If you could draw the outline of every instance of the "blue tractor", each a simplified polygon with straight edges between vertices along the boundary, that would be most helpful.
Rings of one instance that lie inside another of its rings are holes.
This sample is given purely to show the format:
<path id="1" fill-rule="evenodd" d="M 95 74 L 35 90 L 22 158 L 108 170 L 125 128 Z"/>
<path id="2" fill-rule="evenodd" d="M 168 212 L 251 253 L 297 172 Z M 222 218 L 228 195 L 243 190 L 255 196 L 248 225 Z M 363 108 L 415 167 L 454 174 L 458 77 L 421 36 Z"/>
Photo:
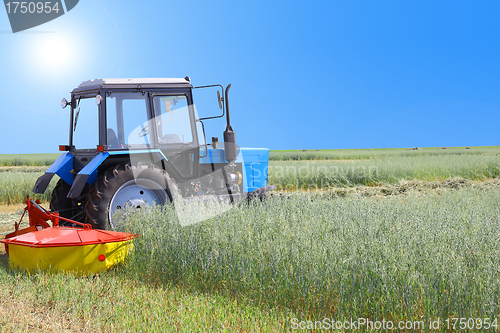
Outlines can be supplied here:
<path id="1" fill-rule="evenodd" d="M 139 208 L 147 205 L 171 203 L 175 204 L 177 200 L 205 200 L 209 198 L 234 202 L 243 198 L 260 197 L 276 187 L 267 185 L 269 150 L 257 148 L 240 148 L 236 146 L 235 133 L 231 127 L 228 97 L 229 85 L 225 89 L 220 85 L 193 87 L 188 76 L 182 79 L 97 79 L 84 82 L 71 92 L 71 100 L 62 99 L 61 104 L 63 108 L 70 106 L 70 121 L 69 144 L 58 147 L 63 153 L 37 181 L 33 189 L 34 193 L 43 193 L 55 174 L 60 177 L 52 193 L 50 210 L 68 219 L 89 223 L 95 228 L 112 229 L 116 226 L 113 217 L 116 213 L 129 206 Z M 221 115 L 199 118 L 193 100 L 193 89 L 217 88 L 218 105 L 221 110 Z M 215 136 L 210 142 L 206 142 L 204 121 L 225 116 L 227 122 L 222 145 Z"/>

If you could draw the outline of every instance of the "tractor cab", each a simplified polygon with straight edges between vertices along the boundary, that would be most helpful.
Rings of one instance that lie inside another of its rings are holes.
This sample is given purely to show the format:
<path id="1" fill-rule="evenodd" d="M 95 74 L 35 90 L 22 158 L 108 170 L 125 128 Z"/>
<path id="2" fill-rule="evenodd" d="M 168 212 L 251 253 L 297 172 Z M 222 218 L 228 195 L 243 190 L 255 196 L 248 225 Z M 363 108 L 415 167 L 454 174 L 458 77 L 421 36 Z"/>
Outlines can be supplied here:
<path id="1" fill-rule="evenodd" d="M 203 129 L 193 106 L 192 86 L 187 79 L 116 79 L 112 80 L 94 80 L 84 82 L 72 91 L 71 114 L 72 131 L 70 131 L 69 144 L 65 149 L 83 158 L 81 166 L 85 165 L 87 155 L 91 155 L 98 151 L 107 151 L 115 155 L 124 155 L 119 152 L 129 152 L 135 154 L 143 150 L 158 149 L 165 155 L 169 156 L 175 169 L 170 171 L 178 174 L 179 178 L 197 176 L 201 143 L 205 141 Z"/>
<path id="2" fill-rule="evenodd" d="M 267 166 L 269 153 L 267 149 L 240 149 L 236 147 L 235 134 L 230 123 L 228 96 L 230 85 L 225 89 L 219 85 L 192 87 L 189 77 L 169 79 L 100 79 L 85 81 L 72 91 L 70 101 L 63 99 L 60 104 L 64 108 L 70 106 L 69 144 L 60 146 L 60 150 L 64 152 L 59 158 L 35 184 L 34 193 L 43 193 L 55 173 L 61 178 L 54 189 L 50 209 L 65 217 L 89 223 L 98 228 L 113 229 L 112 215 L 127 206 L 140 207 L 146 205 L 173 202 L 175 198 L 197 197 L 209 195 L 229 196 L 232 202 L 234 196 L 261 195 L 270 189 L 267 185 Z M 195 109 L 192 95 L 193 89 L 216 88 L 221 115 L 200 118 Z M 227 121 L 223 148 L 219 146 L 216 138 L 207 144 L 203 120 L 225 117 Z"/>

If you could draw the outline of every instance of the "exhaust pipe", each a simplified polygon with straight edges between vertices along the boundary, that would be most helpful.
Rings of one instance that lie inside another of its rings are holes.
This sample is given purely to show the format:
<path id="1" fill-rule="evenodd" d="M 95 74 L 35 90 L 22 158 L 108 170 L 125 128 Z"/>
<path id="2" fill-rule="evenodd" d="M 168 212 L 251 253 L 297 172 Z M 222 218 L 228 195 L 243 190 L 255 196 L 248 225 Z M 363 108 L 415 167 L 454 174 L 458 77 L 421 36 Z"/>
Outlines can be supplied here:
<path id="1" fill-rule="evenodd" d="M 226 111 L 227 124 L 226 129 L 223 133 L 224 137 L 225 159 L 229 162 L 236 160 L 237 156 L 236 142 L 235 137 L 235 133 L 231 127 L 230 118 L 229 101 L 228 96 L 228 92 L 231 87 L 231 84 L 229 84 L 226 89 L 225 93 Z"/>

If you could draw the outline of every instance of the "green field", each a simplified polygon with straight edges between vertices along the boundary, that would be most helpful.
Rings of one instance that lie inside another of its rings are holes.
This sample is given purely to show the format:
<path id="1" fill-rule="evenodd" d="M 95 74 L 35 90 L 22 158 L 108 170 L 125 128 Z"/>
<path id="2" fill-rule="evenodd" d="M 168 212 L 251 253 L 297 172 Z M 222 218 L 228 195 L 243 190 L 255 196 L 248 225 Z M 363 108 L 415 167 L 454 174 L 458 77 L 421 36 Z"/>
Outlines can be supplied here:
<path id="1" fill-rule="evenodd" d="M 172 326 L 197 331 L 215 330 L 246 331 L 289 331 L 291 318 L 321 320 L 325 317 L 341 320 L 362 317 L 397 321 L 455 317 L 498 318 L 500 298 L 500 233 L 498 229 L 500 188 L 495 189 L 447 190 L 440 194 L 413 192 L 406 196 L 377 199 L 358 196 L 330 197 L 327 193 L 295 194 L 288 198 L 272 198 L 262 203 L 240 204 L 225 214 L 191 227 L 182 227 L 178 224 L 172 206 L 130 214 L 131 231 L 143 234 L 136 242 L 136 252 L 126 266 L 97 278 L 77 278 L 58 275 L 13 273 L 4 265 L 0 267 L 0 292 L 3 297 L 24 305 L 36 304 L 40 313 L 44 311 L 62 313 L 55 322 L 93 330 L 146 330 L 149 326 L 159 331 Z M 3 311 L 0 318 L 6 327 L 18 327 L 2 316 Z M 48 323 L 38 322 L 39 328 Z"/>
<path id="2" fill-rule="evenodd" d="M 269 177 L 268 184 L 278 185 L 278 191 L 311 191 L 319 189 L 332 189 L 361 186 L 380 187 L 386 185 L 395 185 L 411 180 L 436 181 L 443 182 L 449 179 L 460 178 L 479 182 L 500 177 L 500 147 L 484 148 L 476 148 L 470 149 L 426 149 L 414 151 L 407 151 L 403 149 L 363 151 L 357 150 L 332 151 L 318 152 L 328 154 L 331 159 L 311 160 L 307 158 L 297 159 L 291 155 L 287 157 L 282 154 L 309 154 L 309 152 L 288 152 L 272 151 L 269 167 Z M 0 167 L 0 204 L 10 204 L 22 202 L 31 191 L 38 176 L 45 171 L 47 167 Z M 46 163 L 55 160 L 57 155 L 38 155 L 32 160 L 29 155 L 0 155 L 0 160 L 7 164 L 28 165 L 36 160 Z M 57 179 L 54 179 L 45 194 L 34 196 L 44 201 L 50 200 L 50 193 Z M 346 158 L 338 158 L 341 152 Z"/>
<path id="3" fill-rule="evenodd" d="M 500 154 L 500 146 L 490 146 L 488 147 L 469 147 L 469 150 L 464 147 L 436 148 L 421 148 L 415 149 L 407 148 L 385 149 L 344 149 L 322 150 L 308 150 L 304 151 L 298 150 L 273 150 L 270 154 L 270 160 L 282 161 L 295 160 L 346 160 L 369 159 L 377 159 L 389 157 L 413 157 L 432 156 L 455 155 L 496 155 Z"/>
<path id="4" fill-rule="evenodd" d="M 271 152 L 269 181 L 288 193 L 264 201 L 238 204 L 224 214 L 188 227 L 180 227 L 173 206 L 130 212 L 128 230 L 142 235 L 136 242 L 135 254 L 124 266 L 97 277 L 82 278 L 40 273 L 29 275 L 8 269 L 6 255 L 0 255 L 0 297 L 9 301 L 0 306 L 0 328 L 7 330 L 62 331 L 66 328 L 83 331 L 144 331 L 150 328 L 157 331 L 224 331 L 230 332 L 291 331 L 291 318 L 306 320 L 365 318 L 373 320 L 412 321 L 454 317 L 500 319 L 500 170 L 500 147 L 478 148 L 466 149 L 380 150 L 326 151 L 321 159 L 295 158 L 293 154 L 315 154 L 324 152 Z M 22 202 L 46 167 L 0 167 L 0 205 Z M 22 211 L 3 213 L 0 209 L 0 232 L 6 233 Z M 18 309 L 22 309 L 21 319 L 15 320 Z M 41 199 L 50 200 L 49 190 Z"/>
<path id="5" fill-rule="evenodd" d="M 131 230 L 144 236 L 137 241 L 136 253 L 128 268 L 138 278 L 144 278 L 144 271 L 152 282 L 181 285 L 195 292 L 211 292 L 215 290 L 222 294 L 252 299 L 261 306 L 291 311 L 305 318 L 321 319 L 325 317 L 344 319 L 366 316 L 370 318 L 409 319 L 456 316 L 497 317 L 500 313 L 500 256 L 499 205 L 500 191 L 499 187 L 487 190 L 446 190 L 442 194 L 413 192 L 407 196 L 377 199 L 354 196 L 332 198 L 326 194 L 296 194 L 287 199 L 272 198 L 265 202 L 239 206 L 218 217 L 191 227 L 181 227 L 175 221 L 174 210 L 170 208 L 137 214 L 130 218 Z"/>
<path id="6" fill-rule="evenodd" d="M 0 166 L 49 166 L 57 159 L 60 154 L 0 154 Z"/>
<path id="7" fill-rule="evenodd" d="M 375 186 L 385 184 L 395 184 L 401 181 L 417 179 L 427 181 L 442 181 L 446 179 L 457 177 L 472 180 L 483 181 L 487 179 L 500 177 L 500 154 L 492 152 L 481 154 L 454 154 L 428 155 L 428 154 L 409 156 L 403 151 L 399 155 L 384 155 L 376 158 L 351 160 L 287 161 L 271 161 L 269 168 L 269 183 L 277 185 L 280 190 L 305 190 L 324 189 L 336 187 L 346 187 L 360 185 Z"/>
<path id="8" fill-rule="evenodd" d="M 51 193 L 57 181 L 57 175 L 51 182 L 47 190 L 44 194 L 33 194 L 32 190 L 38 177 L 42 175 L 46 171 L 47 167 L 37 166 L 33 167 L 22 166 L 24 167 L 0 167 L 0 204 L 14 204 L 24 202 L 28 195 L 35 199 L 39 199 L 42 201 L 50 201 Z"/>

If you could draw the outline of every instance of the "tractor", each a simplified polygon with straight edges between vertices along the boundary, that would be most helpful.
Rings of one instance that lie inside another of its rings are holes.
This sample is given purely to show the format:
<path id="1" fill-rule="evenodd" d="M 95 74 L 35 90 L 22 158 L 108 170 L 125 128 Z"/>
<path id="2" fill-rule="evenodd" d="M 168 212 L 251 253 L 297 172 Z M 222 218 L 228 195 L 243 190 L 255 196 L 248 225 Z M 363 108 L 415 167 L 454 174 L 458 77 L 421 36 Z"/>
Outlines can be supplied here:
<path id="1" fill-rule="evenodd" d="M 193 86 L 189 77 L 182 78 L 114 79 L 98 79 L 85 81 L 72 91 L 70 101 L 63 99 L 60 104 L 63 109 L 70 105 L 69 144 L 59 146 L 60 156 L 36 182 L 33 193 L 44 193 L 54 175 L 58 175 L 59 179 L 53 190 L 50 203 L 50 211 L 58 213 L 61 217 L 91 224 L 93 228 L 113 230 L 117 225 L 115 217 L 127 207 L 138 208 L 152 205 L 175 204 L 179 200 L 224 200 L 232 203 L 255 197 L 261 197 L 277 187 L 267 185 L 269 150 L 257 148 L 239 148 L 236 144 L 235 133 L 231 126 L 228 94 L 231 84 L 225 88 L 220 85 Z M 218 107 L 222 110 L 220 115 L 199 117 L 193 101 L 193 89 L 215 89 L 217 93 Z M 207 143 L 204 122 L 225 116 L 227 124 L 223 136 L 224 143 L 219 143 L 216 136 Z"/>

